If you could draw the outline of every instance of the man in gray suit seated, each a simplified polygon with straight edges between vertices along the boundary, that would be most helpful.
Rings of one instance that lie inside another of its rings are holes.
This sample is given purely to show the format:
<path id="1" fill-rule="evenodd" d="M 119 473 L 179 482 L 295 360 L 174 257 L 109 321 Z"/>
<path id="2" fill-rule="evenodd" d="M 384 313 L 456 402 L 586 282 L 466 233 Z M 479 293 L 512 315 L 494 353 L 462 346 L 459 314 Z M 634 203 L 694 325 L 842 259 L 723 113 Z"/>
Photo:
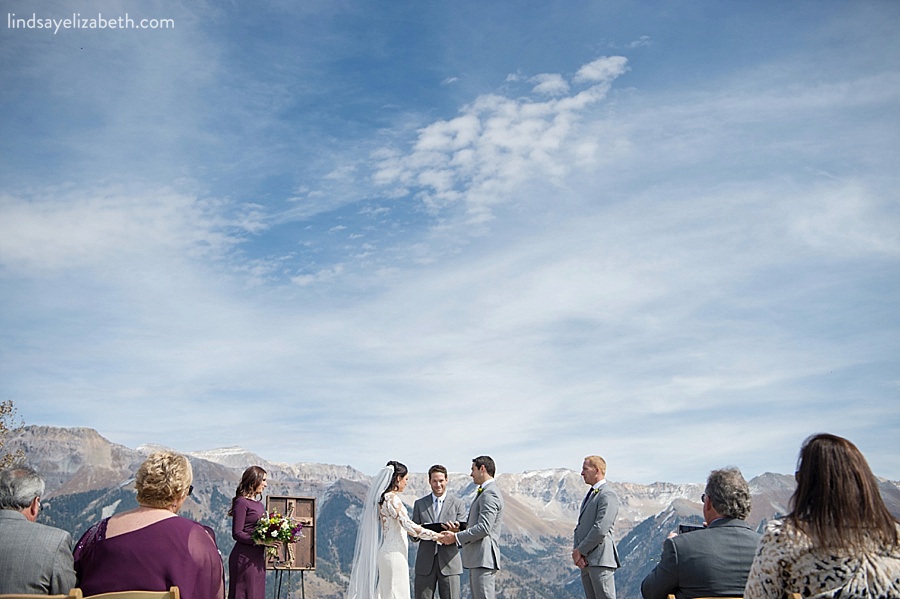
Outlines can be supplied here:
<path id="1" fill-rule="evenodd" d="M 664 542 L 662 556 L 659 563 L 643 580 L 641 589 L 644 599 L 666 599 L 668 594 L 674 594 L 677 599 L 717 596 L 742 596 L 760 536 L 745 521 L 751 510 L 751 498 L 749 486 L 739 470 L 734 467 L 711 471 L 701 501 L 706 528 L 678 535 L 672 535 Z"/>
<path id="2" fill-rule="evenodd" d="M 34 523 L 40 510 L 40 499 L 44 491 L 44 482 L 33 469 L 23 466 L 10 468 L 0 472 L 0 593 L 65 594 L 75 587 L 76 579 L 73 564 L 73 540 L 69 533 L 57 528 Z"/>
<path id="3" fill-rule="evenodd" d="M 461 555 L 464 568 L 469 570 L 470 587 L 473 599 L 495 599 L 496 595 L 495 576 L 500 567 L 499 540 L 502 520 L 503 498 L 495 481 L 495 464 L 490 456 L 479 456 L 473 460 L 471 474 L 474 483 L 478 485 L 475 498 L 469 510 L 466 529 L 449 536 L 441 542 L 448 544 L 455 542 L 461 546 Z"/>
<path id="4" fill-rule="evenodd" d="M 582 502 L 574 534 L 573 563 L 581 569 L 581 577 L 586 599 L 615 599 L 616 594 L 614 574 L 620 563 L 613 537 L 613 530 L 619 507 L 618 497 L 605 481 L 606 462 L 601 456 L 589 456 L 584 459 L 581 475 L 590 488 Z"/>
<path id="5" fill-rule="evenodd" d="M 460 599 L 460 578 L 463 568 L 458 546 L 456 544 L 442 545 L 434 541 L 419 541 L 415 564 L 414 599 L 433 599 L 437 588 L 441 599 Z M 428 471 L 431 493 L 415 501 L 411 519 L 418 524 L 461 521 L 467 516 L 462 500 L 446 493 L 448 478 L 447 469 L 441 465 L 434 465 Z"/>

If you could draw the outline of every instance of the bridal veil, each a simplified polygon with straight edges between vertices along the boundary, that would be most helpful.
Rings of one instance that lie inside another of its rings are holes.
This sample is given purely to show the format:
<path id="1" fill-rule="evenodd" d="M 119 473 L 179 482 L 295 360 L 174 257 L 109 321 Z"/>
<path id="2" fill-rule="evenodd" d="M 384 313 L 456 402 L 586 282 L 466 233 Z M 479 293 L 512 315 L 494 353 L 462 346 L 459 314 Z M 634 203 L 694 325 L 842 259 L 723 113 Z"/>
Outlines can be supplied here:
<path id="1" fill-rule="evenodd" d="M 365 499 L 356 542 L 347 599 L 375 599 L 378 575 L 376 562 L 377 552 L 381 544 L 382 534 L 379 512 L 379 500 L 390 482 L 394 473 L 394 466 L 387 466 L 378 473 L 373 481 Z"/>

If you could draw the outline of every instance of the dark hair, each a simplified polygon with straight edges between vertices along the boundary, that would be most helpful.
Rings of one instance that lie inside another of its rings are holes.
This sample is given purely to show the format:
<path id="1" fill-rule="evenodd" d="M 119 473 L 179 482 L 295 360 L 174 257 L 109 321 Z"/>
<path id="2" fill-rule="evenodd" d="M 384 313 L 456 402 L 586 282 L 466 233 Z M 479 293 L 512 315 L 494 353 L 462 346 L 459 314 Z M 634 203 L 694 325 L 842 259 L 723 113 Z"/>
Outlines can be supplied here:
<path id="1" fill-rule="evenodd" d="M 492 458 L 488 456 L 480 456 L 473 459 L 473 465 L 478 469 L 484 466 L 488 474 L 493 478 L 495 475 L 496 469 L 495 464 Z"/>
<path id="2" fill-rule="evenodd" d="M 250 466 L 244 472 L 240 482 L 236 489 L 235 495 L 232 501 L 232 505 L 228 513 L 229 516 L 233 516 L 233 511 L 236 500 L 241 497 L 250 497 L 255 495 L 258 489 L 267 473 L 264 469 L 258 466 Z"/>
<path id="3" fill-rule="evenodd" d="M 385 465 L 388 466 L 393 467 L 394 471 L 393 475 L 389 483 L 379 499 L 379 504 L 383 504 L 386 493 L 396 490 L 397 488 L 398 481 L 408 474 L 408 468 L 403 464 L 396 461 L 390 461 Z"/>
<path id="4" fill-rule="evenodd" d="M 705 492 L 709 498 L 714 509 L 723 516 L 745 520 L 751 511 L 751 496 L 748 484 L 738 468 L 729 467 L 712 471 L 707 480 Z"/>
<path id="5" fill-rule="evenodd" d="M 431 476 L 435 473 L 443 473 L 446 479 L 448 476 L 448 471 L 443 465 L 437 464 L 428 469 L 428 480 L 431 481 Z"/>
<path id="6" fill-rule="evenodd" d="M 881 496 L 877 480 L 859 449 L 849 440 L 830 434 L 821 433 L 808 437 L 801 447 L 796 475 L 797 487 L 790 501 L 792 512 L 788 517 L 789 521 L 809 536 L 817 548 L 861 550 L 875 542 L 883 548 L 894 548 L 898 546 L 897 520 L 891 515 Z"/>

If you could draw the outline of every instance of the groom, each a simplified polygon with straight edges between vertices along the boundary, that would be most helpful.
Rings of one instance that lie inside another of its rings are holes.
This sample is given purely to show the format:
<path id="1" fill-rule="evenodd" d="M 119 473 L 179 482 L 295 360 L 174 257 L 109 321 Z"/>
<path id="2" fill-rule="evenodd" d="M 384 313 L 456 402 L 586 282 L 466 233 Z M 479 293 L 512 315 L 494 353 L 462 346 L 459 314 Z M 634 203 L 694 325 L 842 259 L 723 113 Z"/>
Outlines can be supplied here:
<path id="1" fill-rule="evenodd" d="M 488 456 L 479 456 L 472 461 L 471 476 L 474 483 L 478 485 L 476 497 L 470 508 L 466 530 L 451 533 L 443 538 L 440 542 L 447 544 L 455 542 L 461 546 L 462 562 L 464 567 L 469 570 L 470 588 L 474 599 L 496 599 L 495 576 L 500 567 L 499 541 L 503 503 L 503 498 L 494 480 L 495 466 L 493 459 Z M 458 525 L 453 527 L 453 531 L 458 531 Z"/>

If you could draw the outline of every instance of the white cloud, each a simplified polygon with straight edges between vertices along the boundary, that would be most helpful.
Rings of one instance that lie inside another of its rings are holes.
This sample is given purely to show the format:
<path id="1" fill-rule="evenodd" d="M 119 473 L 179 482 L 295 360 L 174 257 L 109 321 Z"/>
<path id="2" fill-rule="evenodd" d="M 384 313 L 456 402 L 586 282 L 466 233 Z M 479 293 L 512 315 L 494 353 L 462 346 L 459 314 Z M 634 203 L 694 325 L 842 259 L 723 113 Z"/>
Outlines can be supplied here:
<path id="1" fill-rule="evenodd" d="M 620 56 L 614 56 L 610 57 L 602 57 L 582 66 L 577 72 L 574 78 L 574 83 L 600 83 L 612 81 L 626 72 L 627 68 L 627 58 Z"/>
<path id="2" fill-rule="evenodd" d="M 341 263 L 325 269 L 322 269 L 314 273 L 297 275 L 291 277 L 291 282 L 300 286 L 305 286 L 332 281 L 341 275 L 344 271 L 344 267 Z"/>
<path id="3" fill-rule="evenodd" d="M 144 190 L 136 194 L 119 187 L 91 189 L 50 189 L 38 196 L 25 197 L 8 195 L 0 196 L 0 260 L 6 269 L 25 272 L 56 271 L 72 268 L 106 268 L 112 265 L 123 265 L 135 260 L 192 257 L 217 258 L 241 241 L 241 232 L 261 230 L 260 206 L 249 205 L 229 217 L 224 202 L 202 199 L 168 189 Z"/>
<path id="4" fill-rule="evenodd" d="M 535 102 L 529 97 L 511 98 L 495 94 L 481 96 L 462 109 L 460 117 L 446 121 L 437 121 L 419 130 L 418 137 L 411 150 L 405 153 L 394 149 L 383 149 L 372 156 L 379 162 L 372 180 L 379 185 L 393 186 L 395 193 L 405 193 L 410 189 L 417 189 L 417 198 L 433 211 L 439 211 L 461 202 L 465 204 L 467 220 L 471 225 L 492 220 L 493 207 L 506 201 L 513 190 L 526 181 L 545 177 L 559 181 L 568 173 L 572 158 L 562 145 L 571 140 L 574 126 L 583 110 L 603 99 L 608 92 L 610 81 L 623 72 L 627 61 L 622 56 L 595 60 L 580 70 L 582 81 L 600 82 L 571 96 Z M 539 82 L 535 90 L 544 95 L 562 95 L 568 91 L 568 85 L 559 74 L 543 74 L 534 79 Z"/>
<path id="5" fill-rule="evenodd" d="M 532 93 L 550 96 L 559 96 L 568 93 L 569 89 L 569 83 L 559 74 L 542 74 L 531 78 L 531 82 L 536 83 L 532 90 Z"/>
<path id="6" fill-rule="evenodd" d="M 897 199 L 894 194 L 889 192 L 887 197 L 878 198 L 858 182 L 850 181 L 835 188 L 811 189 L 806 196 L 797 198 L 798 207 L 796 219 L 791 226 L 792 232 L 818 252 L 843 256 L 862 256 L 880 254 L 888 258 L 900 258 L 900 212 L 896 211 Z"/>
<path id="7" fill-rule="evenodd" d="M 626 45 L 626 48 L 632 49 L 636 48 L 645 47 L 652 45 L 651 37 L 644 35 Z"/>

